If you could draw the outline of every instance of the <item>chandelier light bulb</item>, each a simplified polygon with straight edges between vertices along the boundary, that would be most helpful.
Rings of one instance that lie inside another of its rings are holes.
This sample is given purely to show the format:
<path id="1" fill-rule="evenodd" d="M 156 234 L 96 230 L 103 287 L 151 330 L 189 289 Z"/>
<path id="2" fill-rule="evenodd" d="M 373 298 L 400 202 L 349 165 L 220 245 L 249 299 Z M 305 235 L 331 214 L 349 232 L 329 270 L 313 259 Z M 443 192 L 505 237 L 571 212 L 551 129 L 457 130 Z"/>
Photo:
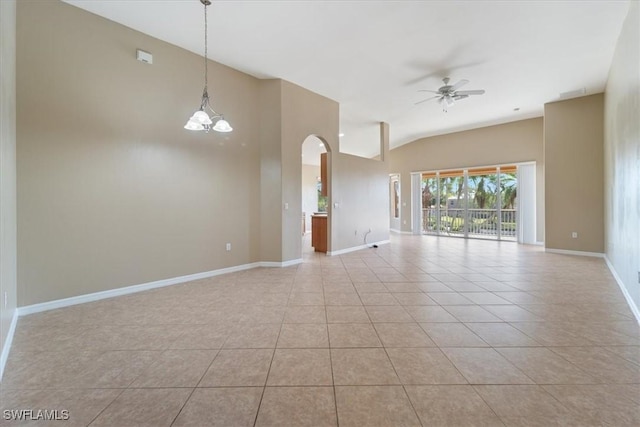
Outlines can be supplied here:
<path id="1" fill-rule="evenodd" d="M 223 118 L 219 119 L 213 128 L 213 129 L 219 132 L 231 132 L 233 129 L 227 121 Z"/>
<path id="2" fill-rule="evenodd" d="M 194 121 L 190 119 L 185 125 L 184 128 L 188 130 L 192 130 L 196 131 L 200 130 L 204 130 L 204 126 L 201 124 Z"/>
<path id="3" fill-rule="evenodd" d="M 197 110 L 193 115 L 190 119 L 190 120 L 194 121 L 203 125 L 209 125 L 213 123 L 208 114 L 202 110 Z"/>

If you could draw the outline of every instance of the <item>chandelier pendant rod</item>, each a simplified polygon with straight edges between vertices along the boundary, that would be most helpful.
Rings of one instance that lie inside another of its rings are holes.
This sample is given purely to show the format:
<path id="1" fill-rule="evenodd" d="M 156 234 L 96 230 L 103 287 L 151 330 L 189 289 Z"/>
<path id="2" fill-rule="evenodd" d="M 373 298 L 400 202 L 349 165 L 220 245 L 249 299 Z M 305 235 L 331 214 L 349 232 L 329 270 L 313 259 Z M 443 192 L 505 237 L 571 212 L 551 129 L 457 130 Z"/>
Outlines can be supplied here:
<path id="1" fill-rule="evenodd" d="M 205 40 L 204 47 L 204 79 L 205 83 L 204 88 L 204 92 L 207 93 L 208 83 L 208 29 L 207 10 L 207 6 L 211 4 L 210 0 L 200 0 L 204 5 L 204 42 Z"/>

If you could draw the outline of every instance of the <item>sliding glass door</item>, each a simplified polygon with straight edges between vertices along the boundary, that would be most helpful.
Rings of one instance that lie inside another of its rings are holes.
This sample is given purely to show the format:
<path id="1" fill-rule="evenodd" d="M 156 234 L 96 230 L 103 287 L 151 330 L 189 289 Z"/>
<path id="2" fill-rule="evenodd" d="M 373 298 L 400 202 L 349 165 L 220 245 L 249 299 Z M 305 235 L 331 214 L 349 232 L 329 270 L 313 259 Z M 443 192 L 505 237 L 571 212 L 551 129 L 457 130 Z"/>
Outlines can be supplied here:
<path id="1" fill-rule="evenodd" d="M 440 212 L 439 216 L 440 226 L 440 233 L 455 236 L 464 236 L 465 232 L 464 226 L 465 222 L 464 216 L 465 212 L 465 200 L 466 196 L 465 185 L 465 178 L 463 170 L 454 170 L 438 173 L 439 192 L 440 196 L 439 203 Z"/>
<path id="2" fill-rule="evenodd" d="M 509 240 L 516 241 L 517 237 L 517 229 L 523 224 L 518 224 L 517 215 L 518 200 L 517 195 L 518 191 L 518 182 L 517 167 L 513 166 L 500 167 L 499 181 L 500 185 L 499 189 L 500 201 L 501 205 L 500 212 L 500 235 L 503 240 Z"/>
<path id="3" fill-rule="evenodd" d="M 516 240 L 517 232 L 517 166 L 503 166 L 430 172 L 422 174 L 422 232 L 428 234 L 502 240 Z"/>
<path id="4" fill-rule="evenodd" d="M 423 213 L 422 218 L 422 228 L 424 233 L 431 234 L 437 234 L 437 230 L 439 230 L 439 189 L 437 173 L 435 172 L 422 174 L 422 189 L 421 193 L 422 199 L 422 209 Z"/>
<path id="5" fill-rule="evenodd" d="M 496 166 L 491 168 L 483 168 L 471 169 L 467 171 L 468 187 L 467 219 L 468 235 L 472 237 L 494 239 L 498 238 L 499 220 L 499 193 L 497 189 L 499 186 L 499 177 Z"/>

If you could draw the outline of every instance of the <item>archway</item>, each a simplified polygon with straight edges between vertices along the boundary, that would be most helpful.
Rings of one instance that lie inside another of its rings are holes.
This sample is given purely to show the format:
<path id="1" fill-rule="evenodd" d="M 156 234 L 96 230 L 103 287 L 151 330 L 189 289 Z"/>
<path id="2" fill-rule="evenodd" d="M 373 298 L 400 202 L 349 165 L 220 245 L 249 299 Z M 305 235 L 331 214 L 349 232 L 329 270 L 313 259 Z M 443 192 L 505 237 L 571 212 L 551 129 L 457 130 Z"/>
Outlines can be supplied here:
<path id="1" fill-rule="evenodd" d="M 330 175 L 331 151 L 328 143 L 320 137 L 310 134 L 302 143 L 301 192 L 302 220 L 302 242 L 301 251 L 303 256 L 314 253 L 325 253 L 330 251 L 331 245 L 331 194 Z"/>

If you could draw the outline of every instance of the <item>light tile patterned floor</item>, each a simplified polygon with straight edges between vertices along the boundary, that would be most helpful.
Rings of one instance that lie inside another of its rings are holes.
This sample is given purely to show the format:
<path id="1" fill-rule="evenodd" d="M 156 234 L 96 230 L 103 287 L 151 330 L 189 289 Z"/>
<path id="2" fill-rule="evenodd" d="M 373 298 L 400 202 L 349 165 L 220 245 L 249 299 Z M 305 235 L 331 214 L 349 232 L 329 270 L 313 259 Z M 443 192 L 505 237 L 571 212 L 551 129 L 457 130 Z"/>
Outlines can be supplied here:
<path id="1" fill-rule="evenodd" d="M 71 419 L 64 426 L 336 426 L 635 426 L 640 425 L 640 329 L 603 260 L 551 254 L 538 247 L 519 246 L 514 243 L 415 236 L 392 236 L 392 244 L 332 258 L 306 251 L 303 265 L 282 269 L 257 269 L 23 317 L 19 320 L 0 395 L 0 409 L 69 410 Z"/>

